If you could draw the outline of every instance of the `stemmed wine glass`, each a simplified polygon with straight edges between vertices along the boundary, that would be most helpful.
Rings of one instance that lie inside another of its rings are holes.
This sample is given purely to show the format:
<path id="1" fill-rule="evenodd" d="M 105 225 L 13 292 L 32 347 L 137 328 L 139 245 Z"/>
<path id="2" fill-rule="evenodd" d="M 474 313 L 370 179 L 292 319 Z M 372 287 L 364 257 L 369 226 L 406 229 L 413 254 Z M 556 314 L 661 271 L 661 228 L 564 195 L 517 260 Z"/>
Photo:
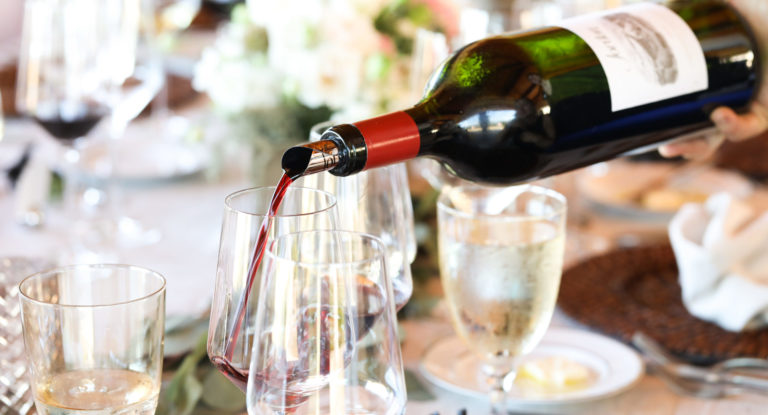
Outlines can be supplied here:
<path id="1" fill-rule="evenodd" d="M 255 313 L 258 294 L 259 280 L 253 281 L 252 290 L 248 291 L 249 270 L 264 218 L 268 213 L 275 187 L 264 187 L 244 190 L 229 195 L 225 200 L 225 209 L 220 238 L 216 282 L 211 310 L 207 349 L 209 358 L 234 384 L 245 391 L 254 327 L 253 317 Z M 334 229 L 338 221 L 335 198 L 327 192 L 292 186 L 287 189 L 281 206 L 273 218 L 267 234 L 269 241 L 278 235 L 304 230 L 321 229 Z M 235 324 L 239 321 L 242 313 L 242 329 L 234 339 Z M 250 300 L 241 312 L 242 302 L 247 293 Z M 262 275 L 263 265 L 257 271 L 257 276 Z"/>
<path id="2" fill-rule="evenodd" d="M 346 231 L 307 231 L 282 235 L 273 241 L 265 259 L 253 337 L 253 349 L 248 382 L 247 398 L 249 415 L 284 415 L 404 414 L 406 398 L 402 362 L 396 330 L 396 318 L 391 285 L 386 270 L 385 248 L 381 241 L 369 235 Z"/>
<path id="3" fill-rule="evenodd" d="M 157 242 L 161 236 L 158 230 L 149 228 L 138 220 L 125 214 L 123 201 L 116 182 L 115 166 L 118 155 L 117 140 L 123 139 L 129 123 L 141 114 L 161 89 L 163 82 L 162 60 L 157 45 L 155 15 L 158 0 L 118 0 L 113 2 L 101 2 L 110 26 L 109 36 L 104 42 L 103 59 L 110 62 L 106 69 L 110 80 L 109 106 L 111 113 L 108 138 L 105 142 L 106 155 L 100 169 L 94 174 L 103 187 L 100 203 L 101 210 L 96 233 L 90 237 L 98 246 L 115 245 L 113 248 L 151 244 Z"/>
<path id="4" fill-rule="evenodd" d="M 338 177 L 326 172 L 310 175 L 300 179 L 303 186 L 324 190 L 336 196 L 340 218 L 339 229 L 361 232 L 373 235 L 383 242 L 386 252 L 387 267 L 394 292 L 394 300 L 398 310 L 404 306 L 412 295 L 413 284 L 410 266 L 416 256 L 416 244 L 413 211 L 406 167 L 404 163 L 393 165 L 359 173 L 349 177 Z M 319 140 L 323 132 L 334 124 L 330 122 L 323 122 L 312 127 L 310 134 L 310 142 Z"/>
<path id="5" fill-rule="evenodd" d="M 62 169 L 65 175 L 67 204 L 72 215 L 76 215 L 75 182 L 82 171 L 81 155 L 84 145 L 79 139 L 89 133 L 102 118 L 109 117 L 109 138 L 120 137 L 128 124 L 146 107 L 161 85 L 160 67 L 153 41 L 153 20 L 154 0 L 30 0 L 25 3 L 25 11 L 17 88 L 17 109 L 34 119 L 64 146 Z M 107 184 L 105 196 L 107 208 L 102 213 L 100 220 L 90 221 L 77 238 L 81 243 L 87 240 L 95 241 L 87 249 L 103 251 L 127 232 L 139 228 L 122 222 L 113 210 L 115 206 L 114 187 Z M 109 183 L 113 173 L 111 166 L 115 163 L 103 163 L 109 167 L 95 172 L 95 176 Z M 114 157 L 114 151 L 108 151 L 109 157 Z"/>
<path id="6" fill-rule="evenodd" d="M 107 37 L 108 27 L 97 23 L 102 20 L 101 9 L 95 6 L 92 1 L 72 1 L 28 0 L 25 4 L 21 51 L 18 65 L 17 96 L 16 106 L 20 113 L 30 116 L 62 145 L 63 169 L 67 190 L 65 197 L 68 208 L 74 209 L 72 196 L 76 162 L 79 158 L 80 139 L 89 133 L 109 111 L 110 79 L 104 69 L 104 47 L 101 40 Z"/>
<path id="7" fill-rule="evenodd" d="M 488 386 L 494 413 L 504 414 L 505 396 L 513 386 L 516 359 L 530 352 L 540 341 L 548 326 L 554 311 L 563 264 L 565 243 L 566 199 L 557 192 L 541 187 L 530 185 L 507 188 L 490 188 L 469 184 L 443 190 L 438 201 L 438 235 L 441 278 L 454 329 L 470 351 L 483 362 L 479 367 L 463 362 L 460 356 L 431 356 L 428 352 L 426 359 L 439 359 L 429 364 L 450 365 L 466 371 L 459 376 L 484 380 Z"/>

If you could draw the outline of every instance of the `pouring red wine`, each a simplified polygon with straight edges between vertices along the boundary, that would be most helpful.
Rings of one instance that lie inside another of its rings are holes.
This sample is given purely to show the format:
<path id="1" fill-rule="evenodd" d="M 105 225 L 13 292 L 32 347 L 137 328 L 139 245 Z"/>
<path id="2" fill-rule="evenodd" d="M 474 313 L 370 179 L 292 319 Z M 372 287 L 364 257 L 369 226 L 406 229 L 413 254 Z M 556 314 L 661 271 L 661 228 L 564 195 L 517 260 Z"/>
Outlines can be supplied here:
<path id="1" fill-rule="evenodd" d="M 484 39 L 463 47 L 438 68 L 428 84 L 424 99 L 412 108 L 349 124 L 336 125 L 324 133 L 320 141 L 287 149 L 281 162 L 285 172 L 274 195 L 251 260 L 247 286 L 251 288 L 264 253 L 270 222 L 290 184 L 300 177 L 326 171 L 341 176 L 422 156 L 436 158 L 459 177 L 492 185 L 509 185 L 551 176 L 653 146 L 670 139 L 712 127 L 708 114 L 715 108 L 723 105 L 746 111 L 757 88 L 761 61 L 752 30 L 730 5 L 716 0 L 681 0 L 666 4 L 643 3 L 563 21 L 560 25 Z M 232 365 L 233 348 L 228 347 L 225 356 L 212 356 L 213 363 L 243 390 L 249 375 L 247 369 Z M 230 345 L 234 345 L 241 333 L 250 288 L 239 302 L 237 317 L 232 323 Z M 376 309 L 361 313 L 356 322 L 359 339 L 375 321 Z M 267 386 L 270 374 L 255 374 Z M 286 381 L 304 382 L 298 369 L 294 378 Z"/>

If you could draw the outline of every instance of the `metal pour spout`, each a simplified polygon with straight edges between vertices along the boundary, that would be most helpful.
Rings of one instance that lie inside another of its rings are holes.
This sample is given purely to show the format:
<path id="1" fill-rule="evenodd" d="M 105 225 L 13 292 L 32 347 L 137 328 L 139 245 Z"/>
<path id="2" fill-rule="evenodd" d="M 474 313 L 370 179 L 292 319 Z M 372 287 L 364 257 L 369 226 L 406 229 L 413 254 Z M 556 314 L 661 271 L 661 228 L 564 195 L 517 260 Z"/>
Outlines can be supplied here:
<path id="1" fill-rule="evenodd" d="M 282 160 L 282 167 L 286 174 L 293 179 L 312 174 L 331 170 L 338 165 L 341 159 L 341 153 L 338 145 L 332 140 L 321 140 L 314 142 L 289 148 L 283 155 Z"/>

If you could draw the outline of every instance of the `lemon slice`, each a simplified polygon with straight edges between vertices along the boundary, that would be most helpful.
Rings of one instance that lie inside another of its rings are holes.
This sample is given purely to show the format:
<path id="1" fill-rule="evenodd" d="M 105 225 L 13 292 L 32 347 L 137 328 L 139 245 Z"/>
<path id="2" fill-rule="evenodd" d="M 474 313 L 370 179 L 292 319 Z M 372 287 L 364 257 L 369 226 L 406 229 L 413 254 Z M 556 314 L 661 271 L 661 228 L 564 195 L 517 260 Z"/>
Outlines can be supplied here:
<path id="1" fill-rule="evenodd" d="M 553 356 L 528 361 L 521 365 L 518 370 L 517 379 L 525 383 L 532 383 L 544 390 L 556 391 L 580 389 L 589 386 L 595 378 L 595 374 L 592 369 L 582 364 L 563 357 Z"/>

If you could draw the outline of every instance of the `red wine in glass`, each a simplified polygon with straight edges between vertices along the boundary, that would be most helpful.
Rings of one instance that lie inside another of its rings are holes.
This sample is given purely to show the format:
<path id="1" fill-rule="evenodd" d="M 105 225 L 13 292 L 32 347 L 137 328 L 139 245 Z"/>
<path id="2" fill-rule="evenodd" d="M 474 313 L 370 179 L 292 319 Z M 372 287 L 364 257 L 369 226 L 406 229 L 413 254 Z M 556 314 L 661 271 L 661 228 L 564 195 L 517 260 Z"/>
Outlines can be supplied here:
<path id="1" fill-rule="evenodd" d="M 41 125 L 49 134 L 58 139 L 64 141 L 70 141 L 86 135 L 97 125 L 106 113 L 106 109 L 98 105 L 92 104 L 85 104 L 79 106 L 72 111 L 66 111 L 61 110 L 35 113 L 33 117 L 37 123 Z"/>
<path id="2" fill-rule="evenodd" d="M 331 339 L 339 317 L 333 314 L 331 306 L 326 305 L 319 307 L 315 306 L 308 306 L 303 309 L 300 323 L 296 328 L 299 341 L 305 340 L 306 347 L 297 347 L 301 352 L 299 358 L 290 363 L 280 362 L 282 366 L 278 367 L 276 363 L 252 375 L 248 368 L 238 367 L 224 356 L 212 356 L 211 361 L 215 367 L 233 383 L 245 392 L 247 387 L 249 376 L 255 376 L 257 388 L 263 388 L 262 393 L 270 389 L 281 389 L 281 396 L 285 396 L 287 409 L 298 406 L 317 390 L 325 386 L 327 377 L 330 373 Z M 358 277 L 356 306 L 345 309 L 343 318 L 347 332 L 355 334 L 346 341 L 344 354 L 346 363 L 350 362 L 357 343 L 369 333 L 385 310 L 386 299 L 379 287 L 363 277 Z M 316 338 L 317 327 L 312 324 L 318 320 L 323 322 L 320 339 Z M 319 373 L 312 373 L 309 369 L 319 362 Z"/>
<path id="3" fill-rule="evenodd" d="M 276 214 L 289 187 L 293 182 L 311 170 L 311 165 L 318 151 L 310 150 L 303 153 L 292 153 L 292 160 L 283 160 L 284 173 L 277 185 L 265 217 L 260 228 L 249 268 L 244 294 L 238 304 L 237 309 L 223 356 L 212 356 L 211 361 L 218 370 L 243 391 L 246 390 L 249 375 L 248 362 L 243 362 L 247 367 L 238 367 L 233 363 L 234 350 L 242 330 L 248 303 L 258 270 L 264 255 L 273 218 Z M 365 336 L 374 325 L 379 316 L 384 312 L 385 298 L 377 286 L 359 276 L 358 287 L 359 309 L 354 311 L 354 325 L 355 341 Z M 280 371 L 280 382 L 297 383 L 306 383 L 306 372 L 296 370 Z M 289 390 L 296 391 L 305 390 L 305 393 L 291 392 L 286 397 L 292 404 L 298 405 L 309 396 L 308 388 L 296 387 Z M 255 375 L 259 385 L 268 386 L 275 375 L 275 370 L 270 370 Z M 322 350 L 320 354 L 328 354 L 330 350 Z M 287 380 L 285 373 L 289 373 Z"/>
<path id="4" fill-rule="evenodd" d="M 258 270 L 266 249 L 269 231 L 273 218 L 276 214 L 289 187 L 293 182 L 307 173 L 318 154 L 322 155 L 325 149 L 307 147 L 302 150 L 291 152 L 288 161 L 284 155 L 282 162 L 284 172 L 276 187 L 266 215 L 260 228 L 248 272 L 244 294 L 238 304 L 235 320 L 230 330 L 224 357 L 230 362 L 233 360 L 234 347 L 240 334 L 245 317 L 248 302 Z"/>

